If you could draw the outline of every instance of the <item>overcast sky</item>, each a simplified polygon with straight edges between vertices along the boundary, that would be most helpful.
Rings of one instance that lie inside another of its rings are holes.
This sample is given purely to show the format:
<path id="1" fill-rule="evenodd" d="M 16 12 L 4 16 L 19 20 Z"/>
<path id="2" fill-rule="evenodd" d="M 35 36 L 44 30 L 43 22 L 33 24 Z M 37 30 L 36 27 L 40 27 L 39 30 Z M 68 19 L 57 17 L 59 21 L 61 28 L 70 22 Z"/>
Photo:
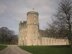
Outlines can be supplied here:
<path id="1" fill-rule="evenodd" d="M 58 3 L 61 1 L 59 0 L 0 0 L 0 27 L 7 27 L 12 30 L 14 30 L 18 35 L 19 26 L 19 22 L 27 19 L 27 15 L 26 15 L 28 11 L 31 11 L 34 7 L 35 11 L 38 11 L 39 15 L 40 30 L 41 29 L 45 29 L 47 25 L 47 23 L 51 23 L 52 21 L 52 15 L 55 13 L 58 6 Z"/>

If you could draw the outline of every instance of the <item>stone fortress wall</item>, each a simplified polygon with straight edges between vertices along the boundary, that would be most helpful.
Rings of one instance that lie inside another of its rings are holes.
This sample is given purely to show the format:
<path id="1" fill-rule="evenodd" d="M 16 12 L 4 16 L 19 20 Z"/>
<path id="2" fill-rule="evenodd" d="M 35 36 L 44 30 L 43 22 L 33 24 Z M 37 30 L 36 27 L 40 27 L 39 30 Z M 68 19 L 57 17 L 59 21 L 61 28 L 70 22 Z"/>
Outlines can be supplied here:
<path id="1" fill-rule="evenodd" d="M 21 22 L 20 21 L 19 28 L 19 37 L 18 44 L 21 45 L 28 45 L 26 46 L 33 45 L 68 45 L 69 43 L 68 44 L 68 39 L 66 38 L 58 38 L 46 37 L 42 37 L 43 34 L 40 34 L 39 29 L 39 23 L 38 18 L 39 20 L 38 16 L 39 18 L 39 13 L 35 11 L 31 11 L 27 13 L 27 21 Z M 45 33 L 44 35 L 46 35 Z"/>
<path id="2" fill-rule="evenodd" d="M 63 38 L 65 39 L 61 39 L 53 38 L 42 37 L 42 41 L 41 39 L 42 43 L 41 45 L 68 45 L 69 44 L 67 39 Z"/>

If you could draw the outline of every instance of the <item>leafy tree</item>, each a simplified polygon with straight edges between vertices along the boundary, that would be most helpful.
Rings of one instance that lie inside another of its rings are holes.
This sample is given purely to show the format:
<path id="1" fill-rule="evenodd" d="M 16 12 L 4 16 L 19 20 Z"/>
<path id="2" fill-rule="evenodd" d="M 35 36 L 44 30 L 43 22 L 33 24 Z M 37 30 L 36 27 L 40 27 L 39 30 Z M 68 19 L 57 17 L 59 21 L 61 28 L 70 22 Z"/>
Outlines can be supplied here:
<path id="1" fill-rule="evenodd" d="M 16 38 L 17 36 L 16 37 L 14 31 L 10 30 L 6 27 L 1 27 L 0 30 L 0 43 L 7 44 L 12 44 L 12 40 L 14 43 L 15 39 L 17 40 L 17 38 Z"/>

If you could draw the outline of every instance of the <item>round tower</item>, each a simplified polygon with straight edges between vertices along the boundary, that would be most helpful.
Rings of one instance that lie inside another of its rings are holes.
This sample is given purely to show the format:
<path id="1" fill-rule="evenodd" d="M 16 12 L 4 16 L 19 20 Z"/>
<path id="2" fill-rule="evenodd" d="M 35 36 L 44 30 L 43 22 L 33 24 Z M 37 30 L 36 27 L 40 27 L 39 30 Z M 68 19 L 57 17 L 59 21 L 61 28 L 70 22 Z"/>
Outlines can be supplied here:
<path id="1" fill-rule="evenodd" d="M 28 41 L 27 39 L 27 45 L 37 45 L 38 43 L 39 31 L 39 23 L 38 19 L 39 15 L 38 12 L 32 11 L 28 12 L 27 13 L 27 37 Z"/>

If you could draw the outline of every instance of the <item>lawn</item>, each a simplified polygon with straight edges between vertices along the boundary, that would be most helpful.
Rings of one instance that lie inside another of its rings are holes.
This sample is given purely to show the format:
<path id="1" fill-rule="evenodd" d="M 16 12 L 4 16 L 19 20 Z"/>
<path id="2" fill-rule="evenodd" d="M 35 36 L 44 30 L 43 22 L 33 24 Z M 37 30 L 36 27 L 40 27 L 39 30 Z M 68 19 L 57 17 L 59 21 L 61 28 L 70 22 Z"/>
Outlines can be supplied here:
<path id="1" fill-rule="evenodd" d="M 6 48 L 8 46 L 4 45 L 0 45 L 0 50 L 2 50 Z"/>
<path id="2" fill-rule="evenodd" d="M 68 46 L 18 46 L 21 48 L 32 53 L 33 54 L 72 54 L 72 48 L 71 48 Z"/>

